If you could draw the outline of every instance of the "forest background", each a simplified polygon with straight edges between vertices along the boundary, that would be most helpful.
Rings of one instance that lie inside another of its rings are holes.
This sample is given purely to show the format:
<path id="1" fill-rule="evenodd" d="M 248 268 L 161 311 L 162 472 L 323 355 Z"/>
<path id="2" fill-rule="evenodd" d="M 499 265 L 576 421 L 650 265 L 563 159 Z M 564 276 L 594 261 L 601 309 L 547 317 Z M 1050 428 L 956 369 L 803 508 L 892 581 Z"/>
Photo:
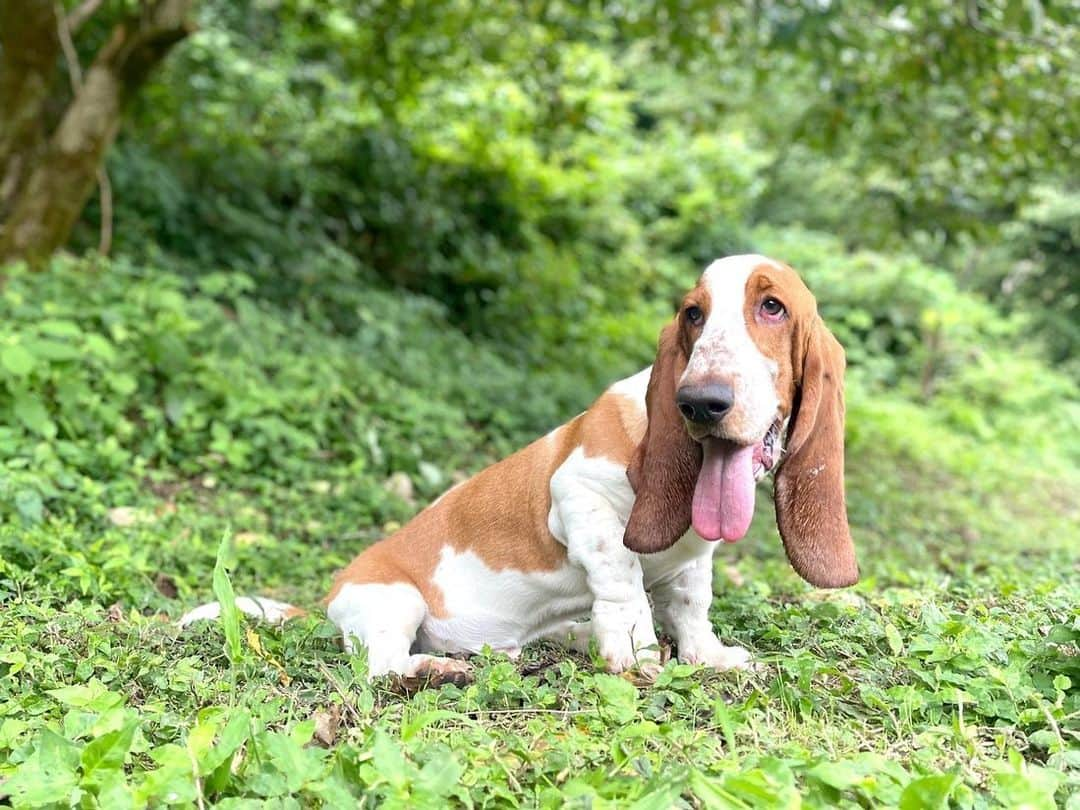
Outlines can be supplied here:
<path id="1" fill-rule="evenodd" d="M 349 806 L 359 800 L 401 806 L 731 806 L 1080 807 L 1080 529 L 1080 43 L 1075 2 L 674 2 L 279 0 L 0 0 L 0 794 L 17 806 Z M 540 646 L 517 662 L 482 656 L 475 684 L 403 696 L 364 681 L 364 659 L 344 656 L 318 616 L 281 628 L 230 623 L 179 636 L 166 619 L 230 587 L 314 606 L 335 570 L 451 484 L 582 410 L 608 383 L 649 363 L 660 326 L 703 267 L 717 256 L 753 250 L 786 260 L 803 274 L 848 355 L 848 503 L 864 581 L 844 593 L 813 592 L 789 570 L 764 507 L 747 540 L 718 554 L 713 621 L 725 639 L 749 646 L 767 666 L 755 675 L 716 675 L 671 663 L 658 684 L 641 690 L 586 660 Z"/>

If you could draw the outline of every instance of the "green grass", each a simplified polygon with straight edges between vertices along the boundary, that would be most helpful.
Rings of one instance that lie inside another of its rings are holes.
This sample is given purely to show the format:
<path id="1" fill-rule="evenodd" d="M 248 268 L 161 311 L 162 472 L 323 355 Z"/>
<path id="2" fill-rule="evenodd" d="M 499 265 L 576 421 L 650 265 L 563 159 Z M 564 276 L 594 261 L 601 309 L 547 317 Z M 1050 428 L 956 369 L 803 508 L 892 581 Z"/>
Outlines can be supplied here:
<path id="1" fill-rule="evenodd" d="M 8 279 L 0 340 L 0 379 L 5 385 L 0 535 L 0 791 L 13 806 L 353 806 L 733 807 L 1080 807 L 1080 575 L 1076 472 L 1061 457 L 1025 457 L 1023 445 L 986 445 L 918 403 L 872 389 L 856 368 L 849 382 L 849 509 L 864 576 L 858 586 L 838 593 L 811 590 L 787 567 L 764 496 L 749 537 L 718 552 L 712 620 L 724 640 L 748 646 L 763 665 L 759 672 L 719 674 L 671 662 L 651 687 L 602 672 L 593 661 L 540 644 L 518 661 L 480 655 L 474 684 L 401 696 L 384 683 L 367 684 L 363 656 L 347 656 L 320 612 L 280 628 L 236 620 L 179 633 L 172 623 L 185 609 L 232 589 L 316 607 L 337 568 L 436 494 L 455 472 L 471 470 L 579 408 L 592 392 L 517 366 L 447 328 L 425 302 L 368 291 L 376 325 L 351 335 L 337 333 L 316 318 L 257 305 L 223 306 L 220 291 L 133 269 L 84 280 L 85 267 Z M 547 379 L 560 394 L 519 406 L 520 383 Z M 387 491 L 383 482 L 402 470 L 418 487 L 411 503 Z M 148 343 L 171 335 L 174 362 L 146 360 Z M 421 338 L 434 351 L 401 358 Z M 56 323 L 42 328 L 43 305 Z"/>

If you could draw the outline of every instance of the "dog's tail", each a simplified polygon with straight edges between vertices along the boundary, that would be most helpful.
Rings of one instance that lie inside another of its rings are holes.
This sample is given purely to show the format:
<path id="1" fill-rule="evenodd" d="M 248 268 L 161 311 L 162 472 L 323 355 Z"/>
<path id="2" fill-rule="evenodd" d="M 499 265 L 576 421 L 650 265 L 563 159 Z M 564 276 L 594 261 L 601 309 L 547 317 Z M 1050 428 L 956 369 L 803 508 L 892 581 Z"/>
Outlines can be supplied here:
<path id="1" fill-rule="evenodd" d="M 281 624 L 293 618 L 306 615 L 306 611 L 289 604 L 264 597 L 248 597 L 240 596 L 235 599 L 236 608 L 242 613 L 273 624 Z M 221 611 L 219 602 L 211 602 L 200 606 L 184 614 L 177 622 L 178 628 L 183 629 L 196 622 L 204 620 L 217 620 L 220 616 Z"/>

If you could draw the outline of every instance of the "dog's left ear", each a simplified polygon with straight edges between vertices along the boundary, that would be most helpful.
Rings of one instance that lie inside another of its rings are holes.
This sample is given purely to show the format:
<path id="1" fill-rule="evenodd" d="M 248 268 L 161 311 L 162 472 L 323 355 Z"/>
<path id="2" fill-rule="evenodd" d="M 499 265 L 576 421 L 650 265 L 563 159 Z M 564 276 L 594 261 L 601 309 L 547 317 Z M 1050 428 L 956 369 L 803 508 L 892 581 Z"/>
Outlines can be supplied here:
<path id="1" fill-rule="evenodd" d="M 798 574 L 814 586 L 832 588 L 852 585 L 859 579 L 859 572 L 847 518 L 844 488 L 844 414 L 843 379 L 845 360 L 843 348 L 816 314 L 807 334 L 801 337 L 802 359 L 801 385 L 787 439 L 787 452 L 775 476 L 774 493 L 777 523 L 789 561 Z"/>
<path id="2" fill-rule="evenodd" d="M 646 394 L 647 426 L 644 438 L 636 450 L 626 473 L 636 496 L 624 535 L 624 545 L 636 553 L 650 553 L 662 551 L 674 545 L 690 528 L 693 493 L 701 464 L 701 447 L 689 437 L 676 405 L 676 386 L 689 360 L 679 338 L 679 324 L 677 319 L 662 331 Z"/>

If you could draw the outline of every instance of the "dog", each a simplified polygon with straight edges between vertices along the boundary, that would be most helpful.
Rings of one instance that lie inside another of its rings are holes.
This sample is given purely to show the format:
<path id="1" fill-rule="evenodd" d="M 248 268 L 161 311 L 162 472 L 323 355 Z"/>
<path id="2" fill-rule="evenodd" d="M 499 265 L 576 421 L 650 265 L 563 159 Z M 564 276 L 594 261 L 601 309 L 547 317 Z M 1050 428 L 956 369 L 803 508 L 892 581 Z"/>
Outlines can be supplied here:
<path id="1" fill-rule="evenodd" d="M 515 657 L 527 643 L 546 638 L 585 652 L 592 643 L 611 673 L 630 669 L 652 678 L 661 668 L 654 618 L 673 640 L 679 660 L 723 670 L 749 667 L 752 655 L 743 647 L 723 645 L 710 623 L 714 553 L 720 542 L 733 543 L 746 534 L 753 516 L 756 482 L 773 472 L 777 525 L 791 566 L 810 584 L 830 588 L 854 584 L 859 575 L 844 499 L 844 351 L 817 313 L 816 300 L 793 269 L 762 255 L 737 255 L 710 264 L 660 336 L 654 365 L 612 385 L 582 414 L 445 493 L 395 533 L 361 552 L 336 578 L 325 603 L 328 617 L 341 629 L 346 650 L 366 649 L 369 677 L 392 675 L 440 682 L 468 677 L 469 663 L 447 656 L 489 649 Z M 280 621 L 300 611 L 275 600 L 241 598 L 236 601 L 243 612 Z M 186 614 L 180 625 L 219 615 L 213 603 Z"/>

